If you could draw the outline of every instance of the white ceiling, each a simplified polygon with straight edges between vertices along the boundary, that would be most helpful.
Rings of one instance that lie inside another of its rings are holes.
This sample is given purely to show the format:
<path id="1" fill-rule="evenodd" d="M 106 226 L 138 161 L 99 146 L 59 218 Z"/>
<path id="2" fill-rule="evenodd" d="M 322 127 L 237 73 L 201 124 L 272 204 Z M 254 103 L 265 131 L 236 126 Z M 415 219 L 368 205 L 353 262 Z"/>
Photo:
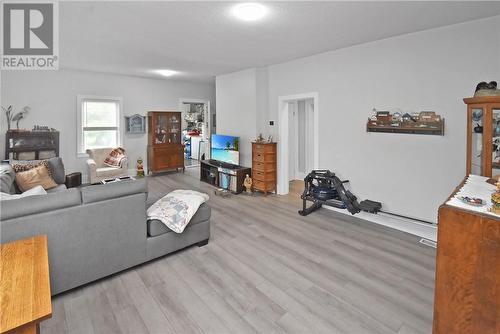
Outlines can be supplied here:
<path id="1" fill-rule="evenodd" d="M 256 66 L 264 66 L 340 48 L 399 35 L 486 17 L 500 15 L 500 2 L 458 1 L 428 2 L 265 2 L 271 12 L 264 20 L 257 22 L 242 22 L 231 16 L 230 11 L 235 2 L 137 2 L 60 2 L 60 55 L 61 67 L 151 77 L 161 77 L 151 71 L 158 69 L 171 69 L 181 72 L 171 79 L 208 82 L 212 81 L 214 76 Z"/>

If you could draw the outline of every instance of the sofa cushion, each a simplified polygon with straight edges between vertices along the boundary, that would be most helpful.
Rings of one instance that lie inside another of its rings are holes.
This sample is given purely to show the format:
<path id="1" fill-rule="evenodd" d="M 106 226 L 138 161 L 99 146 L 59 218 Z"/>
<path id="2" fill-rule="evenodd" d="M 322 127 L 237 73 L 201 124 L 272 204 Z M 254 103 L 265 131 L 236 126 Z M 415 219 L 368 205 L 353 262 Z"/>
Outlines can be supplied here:
<path id="1" fill-rule="evenodd" d="M 34 168 L 24 171 L 20 172 L 16 172 L 15 180 L 20 190 L 24 192 L 40 184 L 44 189 L 50 189 L 56 187 L 57 185 L 51 176 L 47 167 L 46 168 L 46 163 L 43 163 L 38 166 Z"/>
<path id="2" fill-rule="evenodd" d="M 190 221 L 186 228 L 187 230 L 191 226 L 195 225 L 199 223 L 210 219 L 211 213 L 211 209 L 209 205 L 204 202 L 198 209 L 197 211 Z M 148 236 L 152 237 L 171 232 L 174 232 L 168 228 L 168 227 L 159 220 L 147 220 L 147 228 Z"/>
<path id="3" fill-rule="evenodd" d="M 82 198 L 82 203 L 91 203 L 130 195 L 138 193 L 147 193 L 147 182 L 145 177 L 141 179 L 133 180 L 128 180 L 117 182 L 100 185 L 93 185 L 81 188 Z"/>
<path id="4" fill-rule="evenodd" d="M 69 189 L 69 190 L 42 195 L 32 196 L 25 198 L 16 199 L 2 202 L 2 209 L 0 212 L 0 219 L 5 220 L 44 212 L 56 210 L 68 207 L 80 205 L 81 203 L 81 195 L 79 189 Z"/>
<path id="5" fill-rule="evenodd" d="M 12 194 L 16 193 L 14 185 L 15 175 L 14 169 L 9 165 L 11 164 L 1 164 L 0 167 L 0 192 L 11 194 Z"/>

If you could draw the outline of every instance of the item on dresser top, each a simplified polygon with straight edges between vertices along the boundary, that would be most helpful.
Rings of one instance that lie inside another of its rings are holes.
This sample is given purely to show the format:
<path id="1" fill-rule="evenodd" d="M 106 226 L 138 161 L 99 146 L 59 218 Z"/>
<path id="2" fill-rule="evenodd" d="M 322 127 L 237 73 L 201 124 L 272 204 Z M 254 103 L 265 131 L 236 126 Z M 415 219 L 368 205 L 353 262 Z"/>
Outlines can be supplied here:
<path id="1" fill-rule="evenodd" d="M 158 220 L 160 221 L 173 231 L 177 233 L 182 233 L 200 206 L 210 198 L 207 194 L 191 190 L 175 190 L 156 201 L 147 211 L 148 220 Z"/>
<path id="2" fill-rule="evenodd" d="M 496 215 L 500 214 L 500 192 L 496 192 L 492 194 L 491 199 L 492 204 L 491 211 L 493 213 L 498 214 Z"/>
<path id="3" fill-rule="evenodd" d="M 468 210 L 489 214 L 496 215 L 495 213 L 491 211 L 491 195 L 497 191 L 497 187 L 487 182 L 489 178 L 475 175 L 469 175 L 465 180 L 462 186 L 446 203 L 448 205 L 457 207 Z M 465 203 L 459 197 L 479 198 L 486 204 L 482 206 L 475 206 Z"/>
<path id="4" fill-rule="evenodd" d="M 480 198 L 464 196 L 461 196 L 457 198 L 459 199 L 463 202 L 469 205 L 476 206 L 482 206 L 486 205 L 486 201 L 485 201 Z"/>
<path id="5" fill-rule="evenodd" d="M 42 186 L 45 190 L 57 187 L 57 184 L 54 180 L 50 175 L 46 164 L 43 163 L 38 166 L 30 169 L 26 171 L 16 172 L 15 180 L 17 185 L 22 192 L 24 192 L 38 185 Z"/>

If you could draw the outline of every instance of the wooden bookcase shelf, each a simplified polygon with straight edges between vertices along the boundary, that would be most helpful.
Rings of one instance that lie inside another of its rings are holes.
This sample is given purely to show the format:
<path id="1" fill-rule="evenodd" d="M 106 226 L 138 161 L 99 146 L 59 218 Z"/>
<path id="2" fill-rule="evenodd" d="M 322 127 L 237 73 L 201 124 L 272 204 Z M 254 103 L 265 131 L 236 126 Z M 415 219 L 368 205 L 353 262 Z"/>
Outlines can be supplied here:
<path id="1" fill-rule="evenodd" d="M 5 152 L 5 159 L 12 159 L 32 160 L 45 159 L 51 157 L 59 157 L 59 131 L 6 131 Z M 33 152 L 32 157 L 27 159 L 19 154 L 21 153 L 28 153 Z"/>

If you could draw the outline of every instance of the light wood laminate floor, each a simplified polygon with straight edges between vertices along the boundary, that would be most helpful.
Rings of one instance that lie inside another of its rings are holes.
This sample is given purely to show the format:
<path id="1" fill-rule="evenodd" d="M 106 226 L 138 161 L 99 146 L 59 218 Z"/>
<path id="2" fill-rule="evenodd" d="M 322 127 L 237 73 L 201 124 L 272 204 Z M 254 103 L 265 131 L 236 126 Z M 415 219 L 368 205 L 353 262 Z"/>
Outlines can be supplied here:
<path id="1" fill-rule="evenodd" d="M 281 196 L 252 196 L 240 195 L 223 198 L 215 196 L 212 187 L 198 181 L 197 169 L 188 169 L 184 172 L 148 178 L 151 193 L 163 193 L 179 188 L 200 190 L 209 193 L 212 210 L 211 240 L 207 246 L 189 248 L 58 296 L 53 299 L 53 318 L 42 323 L 42 333 L 298 333 L 431 333 L 435 260 L 435 249 L 418 244 L 418 238 L 410 235 L 323 209 L 306 217 L 296 214 L 301 202 L 297 195 Z"/>

